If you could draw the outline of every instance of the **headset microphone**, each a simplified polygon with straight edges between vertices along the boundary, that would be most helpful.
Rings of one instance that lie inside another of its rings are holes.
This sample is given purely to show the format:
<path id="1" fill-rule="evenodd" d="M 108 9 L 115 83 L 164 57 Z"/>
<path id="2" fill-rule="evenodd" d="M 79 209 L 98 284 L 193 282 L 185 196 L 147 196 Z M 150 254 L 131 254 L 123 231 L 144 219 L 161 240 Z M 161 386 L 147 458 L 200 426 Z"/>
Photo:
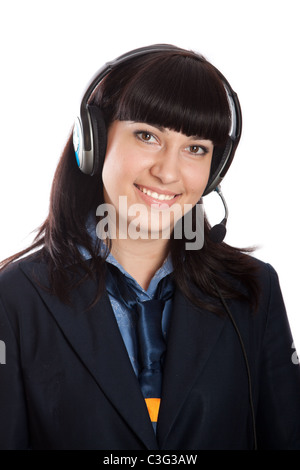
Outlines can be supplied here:
<path id="1" fill-rule="evenodd" d="M 222 193 L 220 185 L 214 189 L 220 197 L 223 203 L 225 211 L 225 216 L 221 222 L 210 229 L 209 236 L 210 240 L 214 242 L 215 243 L 220 243 L 224 240 L 226 233 L 226 225 L 228 217 L 228 208 L 224 197 Z"/>

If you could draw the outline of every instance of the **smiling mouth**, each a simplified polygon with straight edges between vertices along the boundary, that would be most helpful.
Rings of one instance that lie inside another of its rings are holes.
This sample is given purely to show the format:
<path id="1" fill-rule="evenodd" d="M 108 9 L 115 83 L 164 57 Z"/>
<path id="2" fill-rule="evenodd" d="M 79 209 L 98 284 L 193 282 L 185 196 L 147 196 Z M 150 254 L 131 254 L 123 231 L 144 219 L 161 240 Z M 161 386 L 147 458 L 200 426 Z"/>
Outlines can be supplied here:
<path id="1" fill-rule="evenodd" d="M 143 193 L 151 197 L 160 201 L 169 201 L 175 198 L 179 194 L 170 195 L 159 193 L 156 192 L 136 184 L 134 185 Z"/>

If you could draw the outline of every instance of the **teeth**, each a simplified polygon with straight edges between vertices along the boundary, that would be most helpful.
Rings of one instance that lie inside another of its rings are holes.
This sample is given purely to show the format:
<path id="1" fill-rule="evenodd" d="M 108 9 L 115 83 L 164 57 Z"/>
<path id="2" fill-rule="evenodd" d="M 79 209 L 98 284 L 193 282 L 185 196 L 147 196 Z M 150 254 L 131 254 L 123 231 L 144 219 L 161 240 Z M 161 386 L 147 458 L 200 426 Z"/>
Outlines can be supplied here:
<path id="1" fill-rule="evenodd" d="M 172 200 L 175 196 L 170 195 L 158 194 L 157 192 L 153 192 L 145 188 L 140 188 L 139 186 L 139 188 L 142 192 L 155 199 L 157 199 L 161 201 L 166 200 Z"/>

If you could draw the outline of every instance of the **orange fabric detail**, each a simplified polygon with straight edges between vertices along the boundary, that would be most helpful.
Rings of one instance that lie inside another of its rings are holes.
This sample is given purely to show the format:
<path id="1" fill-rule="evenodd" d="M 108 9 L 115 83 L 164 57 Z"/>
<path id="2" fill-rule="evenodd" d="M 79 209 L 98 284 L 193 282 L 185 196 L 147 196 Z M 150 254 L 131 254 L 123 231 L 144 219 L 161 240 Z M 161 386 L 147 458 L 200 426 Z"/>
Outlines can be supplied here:
<path id="1" fill-rule="evenodd" d="M 152 422 L 157 422 L 160 404 L 161 399 L 159 398 L 146 398 L 145 400 L 148 410 L 151 421 Z"/>

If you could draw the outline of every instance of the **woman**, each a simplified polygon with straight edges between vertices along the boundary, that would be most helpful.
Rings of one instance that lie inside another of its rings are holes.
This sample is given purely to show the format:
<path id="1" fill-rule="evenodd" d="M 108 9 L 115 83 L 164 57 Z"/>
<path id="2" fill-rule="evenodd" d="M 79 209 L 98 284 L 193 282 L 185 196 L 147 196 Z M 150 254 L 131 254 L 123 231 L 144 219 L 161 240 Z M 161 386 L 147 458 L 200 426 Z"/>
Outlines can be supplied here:
<path id="1" fill-rule="evenodd" d="M 61 158 L 53 182 L 49 214 L 31 247 L 3 262 L 0 280 L 0 312 L 1 338 L 6 348 L 6 361 L 1 366 L 0 409 L 0 446 L 5 449 L 120 449 L 124 450 L 191 449 L 300 449 L 300 368 L 292 360 L 292 339 L 276 273 L 272 267 L 223 242 L 226 219 L 212 230 L 202 210 L 202 197 L 215 189 L 221 194 L 218 186 L 230 165 L 240 138 L 241 116 L 237 97 L 224 77 L 207 60 L 195 53 L 167 45 L 156 45 L 130 52 L 103 67 L 91 81 L 83 97 L 79 116 Z"/>

